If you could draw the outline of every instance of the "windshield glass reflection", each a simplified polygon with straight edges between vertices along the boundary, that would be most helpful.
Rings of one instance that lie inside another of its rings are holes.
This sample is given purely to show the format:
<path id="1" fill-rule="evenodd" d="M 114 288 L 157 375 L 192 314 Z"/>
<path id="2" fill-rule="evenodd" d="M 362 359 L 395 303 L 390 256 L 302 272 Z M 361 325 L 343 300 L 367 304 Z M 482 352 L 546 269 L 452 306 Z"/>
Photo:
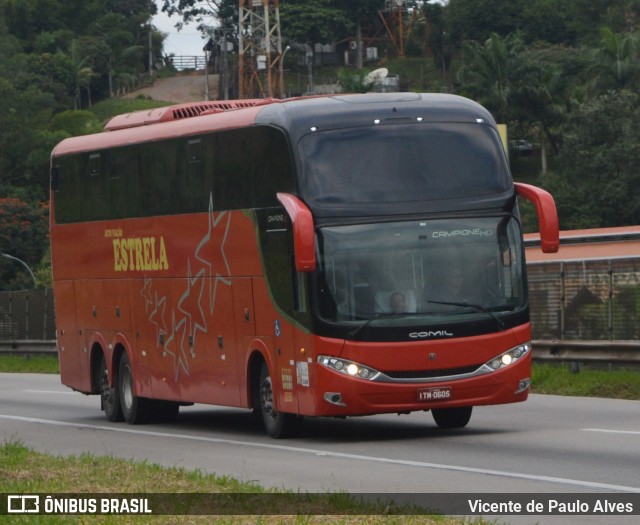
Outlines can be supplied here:
<path id="1" fill-rule="evenodd" d="M 335 322 L 358 322 L 376 320 L 412 324 L 417 317 L 439 320 L 444 316 L 495 316 L 522 308 L 526 301 L 523 279 L 520 236 L 517 221 L 508 217 L 485 218 L 398 222 L 364 225 L 353 225 L 321 228 L 319 236 L 320 258 L 318 281 L 319 313 L 324 319 Z"/>

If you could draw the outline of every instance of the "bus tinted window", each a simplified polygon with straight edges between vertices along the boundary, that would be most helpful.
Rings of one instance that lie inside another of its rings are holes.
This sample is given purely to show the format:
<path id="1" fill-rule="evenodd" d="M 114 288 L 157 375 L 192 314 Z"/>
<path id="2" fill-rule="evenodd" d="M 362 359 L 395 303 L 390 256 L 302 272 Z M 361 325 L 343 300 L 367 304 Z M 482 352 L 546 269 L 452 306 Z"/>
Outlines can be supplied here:
<path id="1" fill-rule="evenodd" d="M 186 137 L 118 148 L 102 152 L 91 152 L 55 159 L 54 164 L 59 170 L 59 190 L 54 191 L 56 221 L 62 223 L 202 212 L 208 210 L 211 195 L 215 210 L 238 209 L 277 205 L 276 192 L 294 192 L 296 187 L 290 149 L 283 132 L 273 127 L 261 126 L 212 133 L 196 137 Z"/>
<path id="2" fill-rule="evenodd" d="M 318 203 L 404 202 L 456 198 L 500 193 L 507 190 L 511 183 L 499 138 L 492 128 L 484 125 L 467 123 L 439 123 L 392 125 L 381 124 L 371 127 L 334 130 L 308 134 L 300 142 L 304 166 L 303 180 L 304 194 Z"/>

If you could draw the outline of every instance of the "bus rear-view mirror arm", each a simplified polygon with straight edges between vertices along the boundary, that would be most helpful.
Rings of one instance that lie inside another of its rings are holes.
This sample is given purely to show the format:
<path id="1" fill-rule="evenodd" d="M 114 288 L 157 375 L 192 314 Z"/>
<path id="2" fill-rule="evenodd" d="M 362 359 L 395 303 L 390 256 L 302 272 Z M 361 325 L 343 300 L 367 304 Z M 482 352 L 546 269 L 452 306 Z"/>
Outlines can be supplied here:
<path id="1" fill-rule="evenodd" d="M 541 249 L 545 253 L 556 253 L 559 249 L 559 224 L 557 212 L 553 197 L 547 191 L 532 185 L 516 182 L 515 187 L 518 195 L 532 202 L 535 206 L 538 218 L 540 234 Z"/>
<path id="2" fill-rule="evenodd" d="M 314 271 L 316 266 L 315 245 L 315 232 L 312 214 L 308 207 L 296 196 L 286 193 L 277 193 L 277 197 L 279 201 L 285 208 L 292 222 L 294 243 L 295 264 L 297 272 L 310 272 Z"/>

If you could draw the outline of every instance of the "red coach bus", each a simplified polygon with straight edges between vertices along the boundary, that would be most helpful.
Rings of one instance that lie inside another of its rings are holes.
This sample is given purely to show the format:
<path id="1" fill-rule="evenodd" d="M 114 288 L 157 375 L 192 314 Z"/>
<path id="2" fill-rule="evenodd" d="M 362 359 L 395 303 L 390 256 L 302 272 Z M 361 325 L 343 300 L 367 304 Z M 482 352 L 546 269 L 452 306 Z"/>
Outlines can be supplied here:
<path id="1" fill-rule="evenodd" d="M 516 196 L 533 200 L 539 215 L 542 251 L 558 250 L 558 224 L 553 198 L 534 186 L 513 183 L 494 120 L 484 108 L 462 97 L 434 94 L 366 94 L 279 100 L 224 101 L 176 106 L 114 117 L 102 133 L 63 140 L 52 152 L 51 205 L 51 241 L 61 381 L 84 394 L 98 394 L 107 419 L 135 423 L 176 416 L 180 405 L 203 403 L 253 409 L 269 435 L 282 438 L 298 429 L 303 416 L 347 416 L 431 410 L 438 427 L 465 427 L 475 406 L 525 401 L 529 392 L 531 357 L 529 314 L 523 244 Z"/>

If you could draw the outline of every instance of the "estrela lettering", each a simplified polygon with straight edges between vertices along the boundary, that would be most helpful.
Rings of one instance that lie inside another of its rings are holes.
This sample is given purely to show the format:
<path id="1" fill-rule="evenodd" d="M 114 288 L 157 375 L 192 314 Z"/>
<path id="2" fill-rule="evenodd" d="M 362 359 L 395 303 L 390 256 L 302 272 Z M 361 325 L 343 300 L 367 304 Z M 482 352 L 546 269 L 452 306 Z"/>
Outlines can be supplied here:
<path id="1" fill-rule="evenodd" d="M 151 237 L 142 237 L 113 239 L 114 259 L 114 270 L 119 272 L 130 271 L 160 271 L 169 269 L 169 264 L 164 239 L 161 235 L 158 239 Z"/>

